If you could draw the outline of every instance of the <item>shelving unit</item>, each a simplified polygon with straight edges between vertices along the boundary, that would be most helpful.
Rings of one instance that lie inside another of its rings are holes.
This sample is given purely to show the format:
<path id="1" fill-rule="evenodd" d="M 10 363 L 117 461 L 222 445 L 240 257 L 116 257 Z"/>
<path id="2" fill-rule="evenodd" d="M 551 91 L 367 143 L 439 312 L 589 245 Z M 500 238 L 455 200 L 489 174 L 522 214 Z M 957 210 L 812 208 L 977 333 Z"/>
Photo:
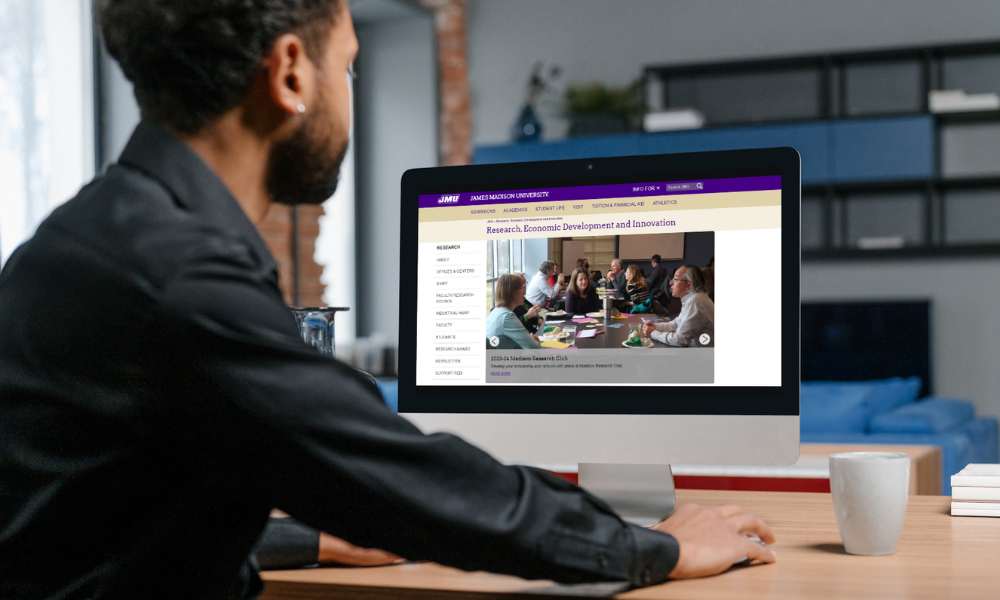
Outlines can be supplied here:
<path id="1" fill-rule="evenodd" d="M 1000 93 L 1000 41 L 969 44 L 910 48 L 735 62 L 645 67 L 643 90 L 648 110 L 693 107 L 705 114 L 707 127 L 695 130 L 576 138 L 554 142 L 477 147 L 474 162 L 484 163 L 785 146 L 795 147 L 802 157 L 803 211 L 803 259 L 814 260 L 939 256 L 1000 255 L 1000 179 L 1000 111 L 930 114 L 927 94 L 933 90 L 963 89 L 968 93 Z M 858 241 L 902 237 L 903 247 L 887 249 L 860 249 Z"/>
<path id="2" fill-rule="evenodd" d="M 645 68 L 644 92 L 651 109 L 692 106 L 702 111 L 711 126 L 753 123 L 833 123 L 842 139 L 834 139 L 834 168 L 825 181 L 810 181 L 803 172 L 803 257 L 807 259 L 872 258 L 982 254 L 1000 254 L 1000 231 L 988 231 L 993 215 L 1000 217 L 1000 111 L 931 114 L 928 97 L 932 90 L 962 89 L 969 93 L 1000 93 L 1000 41 L 969 44 L 896 49 L 752 61 Z M 877 142 L 893 138 L 884 128 L 892 126 L 893 118 L 919 117 L 927 119 L 928 130 L 916 149 L 900 135 L 887 147 Z M 859 240 L 902 236 L 904 246 L 890 249 L 861 249 Z M 838 159 L 853 163 L 839 166 Z M 747 99 L 734 104 L 732 98 Z"/>

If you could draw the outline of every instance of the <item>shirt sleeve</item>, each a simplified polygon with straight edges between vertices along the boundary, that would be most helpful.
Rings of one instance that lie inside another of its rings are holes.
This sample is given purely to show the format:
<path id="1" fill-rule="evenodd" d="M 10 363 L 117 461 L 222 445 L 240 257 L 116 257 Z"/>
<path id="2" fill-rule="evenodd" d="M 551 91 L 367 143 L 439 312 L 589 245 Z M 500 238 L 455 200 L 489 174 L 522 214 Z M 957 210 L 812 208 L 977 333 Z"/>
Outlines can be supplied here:
<path id="1" fill-rule="evenodd" d="M 676 320 L 666 323 L 662 334 L 656 338 L 663 343 L 674 346 L 689 346 L 692 340 L 699 330 L 698 326 L 700 322 L 699 316 L 697 312 L 692 312 L 681 319 L 680 317 Z"/>
<path id="2" fill-rule="evenodd" d="M 251 562 L 260 570 L 270 570 L 296 568 L 313 564 L 318 562 L 320 532 L 289 517 L 275 518 L 271 517 L 251 555 Z"/>
<path id="3" fill-rule="evenodd" d="M 511 311 L 504 316 L 504 334 L 518 344 L 521 348 L 530 349 L 537 349 L 541 347 L 539 343 L 528 333 L 524 326 Z"/>
<path id="4" fill-rule="evenodd" d="M 666 580 L 680 552 L 673 536 L 624 523 L 606 504 L 565 480 L 527 467 L 504 466 L 482 451 L 450 434 L 425 435 L 389 409 L 354 370 L 305 346 L 272 278 L 238 255 L 208 255 L 182 269 L 160 293 L 164 369 L 171 374 L 169 395 L 176 400 L 163 408 L 165 422 L 177 421 L 170 434 L 174 448 L 189 453 L 193 472 L 198 460 L 211 462 L 214 485 L 240 491 L 240 503 L 258 503 L 262 511 L 277 506 L 300 521 L 363 547 L 381 548 L 413 560 L 429 560 L 467 570 L 483 570 L 529 578 L 572 582 L 622 580 L 641 587 Z"/>
<path id="5" fill-rule="evenodd" d="M 557 298 L 563 284 L 557 283 L 554 286 L 548 283 L 547 278 L 543 284 L 543 290 L 546 296 L 549 300 L 553 300 Z"/>

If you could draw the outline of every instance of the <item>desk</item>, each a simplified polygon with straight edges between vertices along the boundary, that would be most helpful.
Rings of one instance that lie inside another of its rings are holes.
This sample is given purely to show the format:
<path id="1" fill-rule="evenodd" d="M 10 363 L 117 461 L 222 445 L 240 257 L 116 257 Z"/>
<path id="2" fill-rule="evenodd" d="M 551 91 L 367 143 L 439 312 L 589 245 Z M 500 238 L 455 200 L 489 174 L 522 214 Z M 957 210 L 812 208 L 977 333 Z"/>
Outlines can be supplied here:
<path id="1" fill-rule="evenodd" d="M 841 598 L 852 600 L 899 598 L 997 598 L 1000 592 L 1000 519 L 977 517 L 950 517 L 950 497 L 911 496 L 899 547 L 894 555 L 883 557 L 860 557 L 844 554 L 829 494 L 679 490 L 677 494 L 679 505 L 693 502 L 708 506 L 737 503 L 764 519 L 776 531 L 778 563 L 731 569 L 722 575 L 698 580 L 675 581 L 618 595 L 624 599 L 744 599 Z M 541 582 L 483 573 L 467 573 L 431 564 L 407 564 L 369 569 L 320 569 L 263 573 L 266 585 L 262 599 L 355 598 L 439 598 L 480 600 L 513 597 L 538 598 L 531 592 L 563 592 L 561 597 L 574 597 L 572 590 Z"/>

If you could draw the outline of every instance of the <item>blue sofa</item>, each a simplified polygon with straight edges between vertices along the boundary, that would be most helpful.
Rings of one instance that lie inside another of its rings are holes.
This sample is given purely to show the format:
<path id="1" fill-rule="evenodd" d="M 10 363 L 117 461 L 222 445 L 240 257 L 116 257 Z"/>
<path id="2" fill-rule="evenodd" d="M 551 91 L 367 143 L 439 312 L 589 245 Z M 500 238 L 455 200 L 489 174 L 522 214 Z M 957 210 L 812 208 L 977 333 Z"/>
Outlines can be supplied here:
<path id="1" fill-rule="evenodd" d="M 951 495 L 950 476 L 971 463 L 1000 463 L 1000 444 L 998 440 L 998 424 L 995 418 L 976 418 L 971 403 L 963 400 L 933 397 L 917 400 L 921 381 L 914 377 L 862 382 L 803 382 L 801 400 L 801 442 L 813 443 L 912 444 L 940 446 L 942 450 L 942 490 L 945 495 Z M 387 405 L 394 410 L 398 410 L 398 382 L 394 379 L 379 379 L 378 384 Z"/>
<path id="2" fill-rule="evenodd" d="M 803 382 L 801 389 L 801 441 L 809 443 L 919 444 L 940 446 L 942 450 L 942 490 L 945 495 L 951 495 L 950 476 L 970 463 L 1000 463 L 1000 444 L 998 440 L 998 424 L 995 418 L 976 417 L 971 403 L 964 400 L 936 397 L 917 398 L 921 384 L 920 379 L 914 377 L 860 382 Z"/>

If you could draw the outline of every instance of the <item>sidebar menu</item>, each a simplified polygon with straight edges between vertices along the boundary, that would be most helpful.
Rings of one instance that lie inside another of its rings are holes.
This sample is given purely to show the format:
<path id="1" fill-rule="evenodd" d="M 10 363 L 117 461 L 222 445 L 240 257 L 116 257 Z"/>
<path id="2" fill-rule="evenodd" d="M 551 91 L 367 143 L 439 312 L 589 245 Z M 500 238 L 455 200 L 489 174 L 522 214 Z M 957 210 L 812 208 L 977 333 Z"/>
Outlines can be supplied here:
<path id="1" fill-rule="evenodd" d="M 421 261 L 420 281 L 430 283 L 422 291 L 421 321 L 432 325 L 428 341 L 419 345 L 430 360 L 429 368 L 435 384 L 455 382 L 485 381 L 485 322 L 488 315 L 486 263 L 486 243 L 482 241 L 468 241 L 426 244 L 428 261 Z M 428 311 L 432 319 L 426 318 Z"/>

